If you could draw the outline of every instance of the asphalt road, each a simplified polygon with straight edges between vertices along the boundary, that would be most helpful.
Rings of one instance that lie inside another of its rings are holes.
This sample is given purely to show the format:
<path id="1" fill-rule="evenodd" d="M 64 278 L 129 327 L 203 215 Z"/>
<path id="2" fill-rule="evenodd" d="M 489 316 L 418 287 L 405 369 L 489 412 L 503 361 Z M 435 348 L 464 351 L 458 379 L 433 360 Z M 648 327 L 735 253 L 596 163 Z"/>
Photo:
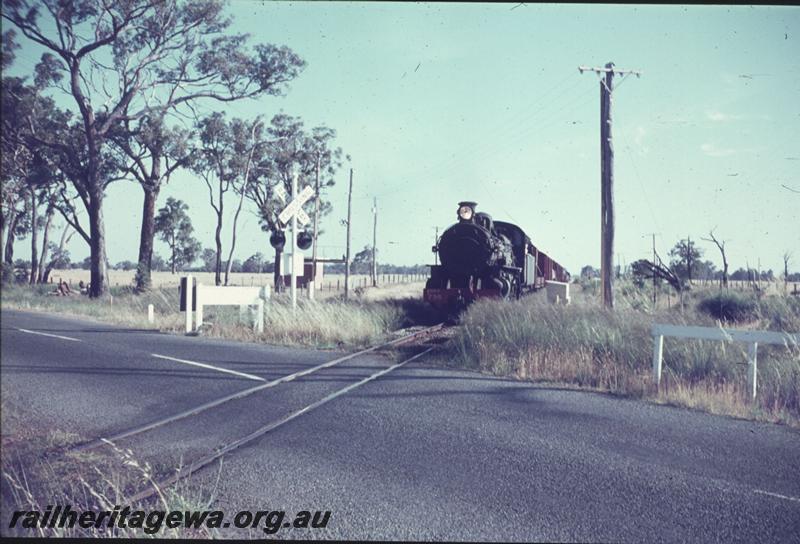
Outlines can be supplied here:
<path id="1" fill-rule="evenodd" d="M 232 513 L 241 510 L 329 510 L 332 514 L 326 530 L 280 530 L 277 537 L 406 540 L 669 542 L 800 542 L 800 433 L 785 427 L 744 421 L 595 394 L 558 389 L 427 366 L 423 360 L 403 366 L 281 426 L 225 456 L 219 480 L 217 465 L 200 470 L 190 481 L 193 489 L 215 494 L 212 508 Z M 4 310 L 2 314 L 2 391 L 46 423 L 93 438 L 123 431 L 336 358 L 342 353 L 281 348 L 127 330 L 75 319 Z M 185 464 L 394 364 L 387 357 L 371 354 L 295 379 L 120 442 L 160 468 Z M 230 536 L 264 538 L 262 529 L 230 530 Z M 213 366 L 206 368 L 152 356 L 155 354 Z"/>

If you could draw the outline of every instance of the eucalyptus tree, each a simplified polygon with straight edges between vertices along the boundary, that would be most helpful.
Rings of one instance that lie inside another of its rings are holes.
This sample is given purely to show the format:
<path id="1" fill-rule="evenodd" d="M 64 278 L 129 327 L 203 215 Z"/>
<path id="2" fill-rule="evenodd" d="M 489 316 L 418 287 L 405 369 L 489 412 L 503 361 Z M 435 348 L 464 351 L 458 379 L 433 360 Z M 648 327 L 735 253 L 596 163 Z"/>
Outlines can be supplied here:
<path id="1" fill-rule="evenodd" d="M 318 126 L 306 132 L 302 119 L 281 113 L 272 118 L 268 132 L 270 139 L 266 161 L 261 163 L 259 167 L 260 176 L 248 186 L 247 198 L 255 204 L 262 230 L 275 235 L 282 232 L 285 226 L 280 223 L 278 216 L 285 203 L 278 195 L 282 192 L 275 189 L 280 186 L 285 194 L 290 194 L 292 186 L 292 177 L 297 171 L 299 186 L 310 185 L 315 188 L 317 172 L 319 166 L 319 190 L 303 207 L 307 209 L 313 209 L 316 216 L 324 216 L 332 210 L 330 202 L 323 200 L 321 191 L 334 185 L 336 173 L 342 164 L 343 154 L 341 148 L 333 146 L 336 135 L 335 130 L 325 126 Z M 280 266 L 282 247 L 275 248 L 275 285 L 277 290 L 282 286 Z"/>
<path id="2" fill-rule="evenodd" d="M 209 201 L 216 217 L 215 240 L 216 253 L 214 269 L 215 273 L 215 283 L 219 285 L 223 283 L 222 274 L 223 262 L 227 263 L 225 269 L 225 284 L 227 284 L 231 270 L 233 253 L 235 248 L 237 223 L 245 198 L 253 179 L 264 175 L 263 170 L 268 163 L 264 159 L 268 146 L 264 138 L 263 124 L 259 118 L 252 121 L 246 121 L 236 118 L 228 121 L 224 113 L 217 112 L 198 120 L 196 150 L 192 157 L 191 168 L 206 184 L 209 194 Z M 238 196 L 232 224 L 232 237 L 227 260 L 223 261 L 223 245 L 222 234 L 226 209 L 226 196 L 229 192 Z"/>
<path id="3" fill-rule="evenodd" d="M 182 201 L 169 196 L 166 202 L 165 206 L 160 209 L 155 219 L 155 230 L 159 237 L 170 247 L 170 260 L 171 271 L 174 275 L 177 269 L 191 263 L 199 256 L 201 249 L 200 244 L 192 235 L 194 230 L 187 212 L 190 207 Z"/>
<path id="4" fill-rule="evenodd" d="M 70 96 L 80 124 L 87 158 L 80 176 L 88 197 L 84 202 L 88 211 L 91 258 L 91 297 L 101 296 L 107 289 L 105 262 L 105 227 L 103 219 L 103 203 L 107 181 L 103 176 L 101 159 L 112 131 L 122 123 L 138 120 L 154 111 L 173 111 L 183 105 L 189 106 L 198 99 L 212 99 L 224 102 L 266 94 L 279 94 L 304 66 L 304 62 L 288 48 L 262 44 L 249 48 L 247 35 L 227 34 L 231 21 L 223 12 L 223 2 L 216 0 L 53 0 L 3 0 L 2 17 L 13 24 L 27 38 L 46 50 L 36 68 L 39 81 Z M 50 146 L 63 148 L 64 142 L 48 140 Z"/>
<path id="5" fill-rule="evenodd" d="M 155 206 L 161 187 L 166 184 L 177 169 L 186 166 L 190 160 L 192 149 L 188 144 L 190 132 L 178 126 L 171 127 L 165 126 L 166 117 L 162 111 L 154 112 L 139 119 L 135 126 L 127 119 L 122 127 L 113 134 L 112 141 L 130 160 L 128 171 L 143 189 L 144 195 L 141 223 L 139 248 L 135 279 L 137 291 L 147 289 L 151 286 L 151 265 L 154 237 L 157 231 L 155 220 Z"/>

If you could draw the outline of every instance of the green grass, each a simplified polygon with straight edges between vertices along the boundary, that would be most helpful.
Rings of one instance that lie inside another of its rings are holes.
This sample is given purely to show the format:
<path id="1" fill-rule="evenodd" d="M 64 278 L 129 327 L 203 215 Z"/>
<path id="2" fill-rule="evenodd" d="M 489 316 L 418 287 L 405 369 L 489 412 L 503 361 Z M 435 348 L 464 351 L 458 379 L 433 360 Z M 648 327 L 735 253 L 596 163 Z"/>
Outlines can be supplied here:
<path id="1" fill-rule="evenodd" d="M 541 294 L 510 303 L 487 300 L 474 304 L 462 318 L 463 327 L 458 330 L 451 341 L 448 354 L 461 366 L 499 375 L 539 381 L 551 381 L 685 406 L 702 408 L 713 412 L 797 424 L 800 420 L 800 346 L 759 346 L 759 381 L 757 402 L 753 404 L 746 399 L 746 344 L 666 338 L 664 350 L 664 374 L 661 391 L 656 392 L 651 379 L 652 346 L 651 327 L 653 322 L 686 325 L 718 326 L 717 320 L 702 309 L 719 299 L 714 292 L 696 291 L 685 297 L 685 307 L 653 311 L 646 302 L 648 293 L 624 282 L 617 289 L 617 306 L 613 312 L 600 307 L 595 297 L 578 294 L 571 306 L 550 306 Z M 800 305 L 798 301 L 779 296 L 761 297 L 740 295 L 750 310 L 734 325 L 740 328 L 800 331 Z"/>
<path id="2" fill-rule="evenodd" d="M 238 308 L 226 307 L 205 307 L 202 334 L 215 337 L 245 341 L 316 347 L 358 347 L 374 343 L 400 327 L 416 324 L 423 314 L 418 304 L 411 300 L 366 301 L 355 297 L 350 302 L 335 297 L 313 302 L 299 296 L 297 309 L 293 311 L 289 303 L 288 294 L 277 294 L 265 306 L 265 321 L 264 332 L 258 335 L 252 328 L 252 319 L 248 314 L 240 321 Z M 91 318 L 102 322 L 143 329 L 159 329 L 166 332 L 183 333 L 185 329 L 185 316 L 179 310 L 179 294 L 177 288 L 159 288 L 140 294 L 127 287 L 112 288 L 109 296 L 99 299 L 91 299 L 84 295 L 49 296 L 53 286 L 12 286 L 2 287 L 2 308 L 41 311 Z M 147 322 L 147 309 L 149 304 L 153 304 L 155 312 L 155 325 Z"/>

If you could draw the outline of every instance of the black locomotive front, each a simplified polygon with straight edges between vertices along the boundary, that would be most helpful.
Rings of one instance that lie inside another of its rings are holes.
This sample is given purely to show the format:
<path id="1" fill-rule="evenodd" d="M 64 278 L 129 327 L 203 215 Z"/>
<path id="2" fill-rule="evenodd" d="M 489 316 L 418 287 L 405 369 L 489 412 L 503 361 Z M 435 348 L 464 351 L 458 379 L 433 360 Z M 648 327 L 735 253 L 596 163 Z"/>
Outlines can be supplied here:
<path id="1" fill-rule="evenodd" d="M 487 213 L 475 213 L 476 202 L 460 202 L 458 210 L 458 222 L 445 230 L 434 249 L 439 255 L 442 264 L 431 267 L 431 277 L 427 282 L 424 294 L 425 300 L 442 309 L 448 309 L 468 303 L 478 296 L 508 297 L 515 291 L 521 269 L 516 266 L 512 245 L 509 239 L 495 230 L 492 219 Z"/>

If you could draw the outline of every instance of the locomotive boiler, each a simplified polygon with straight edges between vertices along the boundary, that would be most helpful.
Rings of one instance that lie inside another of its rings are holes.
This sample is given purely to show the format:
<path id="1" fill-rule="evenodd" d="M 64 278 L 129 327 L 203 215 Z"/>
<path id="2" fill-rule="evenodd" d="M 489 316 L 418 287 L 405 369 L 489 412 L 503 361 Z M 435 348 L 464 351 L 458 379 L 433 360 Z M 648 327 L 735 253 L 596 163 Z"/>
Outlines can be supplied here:
<path id="1" fill-rule="evenodd" d="M 432 249 L 439 255 L 440 263 L 432 266 L 424 291 L 424 300 L 440 310 L 454 312 L 462 309 L 478 298 L 518 298 L 524 294 L 542 288 L 546 281 L 569 281 L 569 274 L 564 268 L 534 246 L 530 239 L 520 227 L 511 223 L 493 220 L 489 214 L 476 211 L 477 203 L 469 201 L 459 202 L 457 213 L 457 222 L 443 232 Z"/>

